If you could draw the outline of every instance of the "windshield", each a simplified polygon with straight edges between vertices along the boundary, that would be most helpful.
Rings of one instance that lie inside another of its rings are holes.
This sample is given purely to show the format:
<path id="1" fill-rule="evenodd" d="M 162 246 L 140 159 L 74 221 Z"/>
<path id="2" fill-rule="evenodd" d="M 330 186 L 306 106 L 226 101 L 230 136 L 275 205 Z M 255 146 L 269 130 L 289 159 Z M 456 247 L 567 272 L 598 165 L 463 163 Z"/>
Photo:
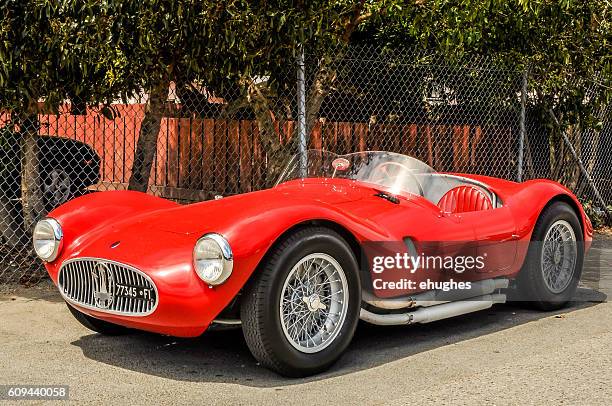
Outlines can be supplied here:
<path id="1" fill-rule="evenodd" d="M 279 179 L 277 184 L 291 180 L 305 178 L 340 178 L 369 183 L 390 191 L 396 194 L 403 194 L 407 193 L 427 197 L 441 180 L 432 168 L 420 160 L 404 155 L 395 153 L 378 151 L 370 151 L 339 155 L 327 151 L 317 150 L 308 150 L 304 160 L 298 155 L 293 157 Z"/>

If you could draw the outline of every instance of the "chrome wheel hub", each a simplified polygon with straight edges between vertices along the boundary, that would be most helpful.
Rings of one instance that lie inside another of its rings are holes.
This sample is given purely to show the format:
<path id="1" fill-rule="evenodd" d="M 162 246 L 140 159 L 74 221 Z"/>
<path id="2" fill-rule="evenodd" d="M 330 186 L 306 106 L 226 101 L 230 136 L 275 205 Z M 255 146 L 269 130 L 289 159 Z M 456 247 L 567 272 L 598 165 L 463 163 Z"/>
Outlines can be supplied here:
<path id="1" fill-rule="evenodd" d="M 290 271 L 284 283 L 281 293 L 280 314 L 281 324 L 285 337 L 292 346 L 301 352 L 308 353 L 316 353 L 330 345 L 338 335 L 344 323 L 348 306 L 348 285 L 344 271 L 338 262 L 332 257 L 323 253 L 315 253 L 302 258 Z"/>
<path id="2" fill-rule="evenodd" d="M 570 284 L 575 270 L 577 255 L 577 246 L 575 233 L 571 225 L 566 220 L 558 220 L 550 226 L 544 238 L 541 257 L 541 264 L 544 281 L 548 289 L 553 293 L 557 294 L 563 292 Z"/>
<path id="3" fill-rule="evenodd" d="M 319 310 L 324 310 L 328 307 L 323 303 L 322 302 L 320 296 L 317 294 L 313 294 L 307 297 L 303 297 L 304 302 L 306 303 L 309 311 L 314 312 L 318 311 Z"/>

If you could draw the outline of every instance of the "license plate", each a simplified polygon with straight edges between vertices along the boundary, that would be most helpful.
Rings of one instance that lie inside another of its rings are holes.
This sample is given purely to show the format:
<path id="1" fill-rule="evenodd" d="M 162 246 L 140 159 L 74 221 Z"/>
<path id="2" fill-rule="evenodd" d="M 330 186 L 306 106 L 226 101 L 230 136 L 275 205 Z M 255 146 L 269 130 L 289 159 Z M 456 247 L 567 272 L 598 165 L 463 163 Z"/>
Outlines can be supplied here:
<path id="1" fill-rule="evenodd" d="M 153 289 L 144 287 L 124 285 L 120 284 L 116 284 L 115 296 L 120 297 L 125 297 L 134 299 L 138 299 L 150 301 L 154 301 L 155 297 L 155 293 Z"/>

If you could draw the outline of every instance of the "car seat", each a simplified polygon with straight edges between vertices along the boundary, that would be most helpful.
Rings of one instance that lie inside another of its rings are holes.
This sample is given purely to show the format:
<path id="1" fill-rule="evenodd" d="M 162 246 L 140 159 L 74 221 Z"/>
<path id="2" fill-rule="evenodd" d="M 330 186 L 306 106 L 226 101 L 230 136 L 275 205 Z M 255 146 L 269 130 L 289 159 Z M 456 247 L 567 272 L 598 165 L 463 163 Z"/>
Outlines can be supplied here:
<path id="1" fill-rule="evenodd" d="M 441 210 L 447 213 L 459 213 L 493 209 L 491 198 L 481 188 L 471 185 L 461 185 L 451 189 L 442 196 L 437 205 Z"/>

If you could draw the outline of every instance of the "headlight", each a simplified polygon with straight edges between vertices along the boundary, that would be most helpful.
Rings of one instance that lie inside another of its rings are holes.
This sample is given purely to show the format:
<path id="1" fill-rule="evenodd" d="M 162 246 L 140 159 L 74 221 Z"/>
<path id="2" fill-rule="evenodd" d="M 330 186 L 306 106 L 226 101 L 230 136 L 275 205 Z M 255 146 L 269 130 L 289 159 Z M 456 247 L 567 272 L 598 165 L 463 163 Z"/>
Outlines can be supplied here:
<path id="1" fill-rule="evenodd" d="M 56 220 L 49 218 L 38 221 L 34 229 L 33 236 L 33 243 L 35 252 L 43 261 L 50 262 L 56 259 L 60 251 L 63 234 L 60 224 Z"/>
<path id="2" fill-rule="evenodd" d="M 229 244 L 223 236 L 215 233 L 211 233 L 205 235 L 198 240 L 194 249 L 194 267 L 199 277 L 205 282 L 211 285 L 219 285 L 226 281 L 231 274 L 233 267 L 233 254 Z"/>

